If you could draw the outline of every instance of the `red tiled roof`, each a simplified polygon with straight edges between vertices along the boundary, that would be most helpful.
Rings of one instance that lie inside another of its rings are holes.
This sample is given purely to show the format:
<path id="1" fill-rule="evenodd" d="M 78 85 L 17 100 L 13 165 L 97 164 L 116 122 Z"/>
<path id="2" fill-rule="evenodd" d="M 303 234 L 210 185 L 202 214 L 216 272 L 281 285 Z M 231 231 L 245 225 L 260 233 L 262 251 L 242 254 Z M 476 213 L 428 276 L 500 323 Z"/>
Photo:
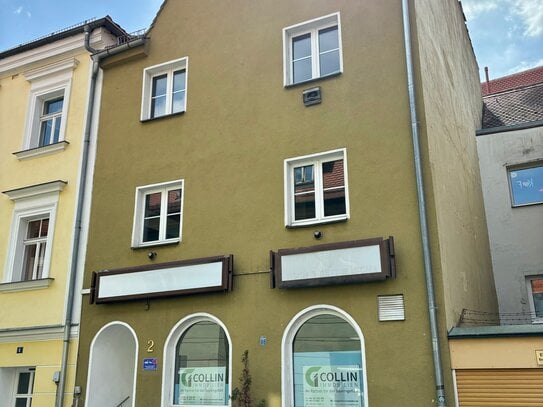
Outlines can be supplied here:
<path id="1" fill-rule="evenodd" d="M 481 83 L 481 89 L 483 96 L 499 93 L 537 84 L 543 83 L 543 66 L 531 69 L 506 76 Z"/>

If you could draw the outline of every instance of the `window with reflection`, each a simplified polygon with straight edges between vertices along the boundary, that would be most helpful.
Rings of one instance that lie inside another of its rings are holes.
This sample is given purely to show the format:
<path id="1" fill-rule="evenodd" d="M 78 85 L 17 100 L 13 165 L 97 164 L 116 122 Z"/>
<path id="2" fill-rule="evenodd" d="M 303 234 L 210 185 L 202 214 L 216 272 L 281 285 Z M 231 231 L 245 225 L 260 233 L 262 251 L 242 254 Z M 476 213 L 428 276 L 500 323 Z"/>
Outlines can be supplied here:
<path id="1" fill-rule="evenodd" d="M 360 338 L 352 326 L 345 320 L 335 315 L 329 314 L 321 314 L 308 319 L 297 331 L 292 344 L 292 357 L 294 393 L 294 407 L 332 407 L 339 406 L 360 407 L 364 406 L 364 374 Z"/>
<path id="2" fill-rule="evenodd" d="M 173 404 L 177 406 L 228 406 L 230 389 L 229 366 L 229 346 L 225 331 L 217 324 L 211 321 L 201 321 L 193 324 L 182 334 L 175 348 L 175 364 L 173 386 Z"/>
<path id="3" fill-rule="evenodd" d="M 345 150 L 336 150 L 336 151 L 286 160 L 287 166 L 287 172 L 286 176 L 288 184 L 287 205 L 289 209 L 287 216 L 287 225 L 308 224 L 347 218 L 348 210 L 345 156 Z"/>
<path id="4" fill-rule="evenodd" d="M 182 205 L 183 198 L 183 180 L 137 188 L 136 209 L 133 244 L 135 246 L 170 243 L 179 242 L 181 235 Z"/>

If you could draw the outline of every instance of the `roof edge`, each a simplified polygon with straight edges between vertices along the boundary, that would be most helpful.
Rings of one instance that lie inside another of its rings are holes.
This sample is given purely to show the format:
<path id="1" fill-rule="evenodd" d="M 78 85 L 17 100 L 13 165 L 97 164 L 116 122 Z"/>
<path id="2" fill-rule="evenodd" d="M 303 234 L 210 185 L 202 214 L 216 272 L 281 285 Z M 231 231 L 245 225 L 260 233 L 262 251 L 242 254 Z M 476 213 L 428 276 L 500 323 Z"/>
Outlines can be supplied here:
<path id="1" fill-rule="evenodd" d="M 476 136 L 481 136 L 512 131 L 515 131 L 527 129 L 539 127 L 543 127 L 543 120 L 534 121 L 507 126 L 503 126 L 481 129 L 476 131 Z"/>

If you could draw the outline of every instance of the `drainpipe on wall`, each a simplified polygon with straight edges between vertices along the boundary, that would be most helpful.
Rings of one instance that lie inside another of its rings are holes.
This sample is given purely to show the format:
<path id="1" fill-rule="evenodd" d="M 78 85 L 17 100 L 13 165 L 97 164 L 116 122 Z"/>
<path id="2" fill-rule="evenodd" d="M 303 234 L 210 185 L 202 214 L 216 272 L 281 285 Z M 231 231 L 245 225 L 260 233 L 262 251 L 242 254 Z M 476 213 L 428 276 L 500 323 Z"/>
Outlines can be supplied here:
<path id="1" fill-rule="evenodd" d="M 441 407 L 445 407 L 446 403 L 443 376 L 443 371 L 440 353 L 440 347 L 434 288 L 430 249 L 426 207 L 422 169 L 416 101 L 414 77 L 411 44 L 411 32 L 409 12 L 409 0 L 402 0 L 403 24 L 409 100 L 411 124 L 411 130 L 413 142 L 417 192 L 419 205 L 419 219 L 423 252 L 425 278 L 427 291 L 427 297 L 432 344 L 432 348 L 434 367 L 434 376 L 437 402 L 437 406 Z"/>
<path id="2" fill-rule="evenodd" d="M 74 232 L 74 239 L 72 249 L 72 257 L 70 269 L 65 321 L 64 325 L 63 342 L 63 349 L 60 374 L 55 407 L 63 407 L 66 381 L 66 373 L 70 341 L 70 334 L 72 323 L 72 316 L 74 305 L 74 298 L 77 273 L 77 265 L 80 259 L 80 242 L 82 231 L 82 222 L 84 205 L 85 193 L 87 182 L 89 155 L 89 150 L 92 126 L 92 119 L 94 112 L 96 92 L 96 86 L 99 70 L 99 64 L 101 59 L 108 56 L 117 54 L 131 48 L 139 46 L 145 43 L 146 38 L 142 37 L 117 47 L 105 50 L 100 52 L 90 46 L 90 37 L 92 30 L 89 25 L 84 25 L 85 39 L 85 47 L 92 55 L 92 70 L 84 134 L 82 157 L 76 213 Z"/>

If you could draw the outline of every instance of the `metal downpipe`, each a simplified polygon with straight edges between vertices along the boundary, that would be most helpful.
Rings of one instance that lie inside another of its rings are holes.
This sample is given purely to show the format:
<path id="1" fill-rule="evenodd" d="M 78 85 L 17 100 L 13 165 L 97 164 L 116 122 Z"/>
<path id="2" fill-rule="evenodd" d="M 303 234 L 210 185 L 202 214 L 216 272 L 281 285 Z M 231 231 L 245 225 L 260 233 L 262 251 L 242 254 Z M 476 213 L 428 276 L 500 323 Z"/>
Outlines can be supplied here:
<path id="1" fill-rule="evenodd" d="M 419 219 L 423 252 L 424 268 L 427 293 L 427 297 L 433 356 L 435 388 L 436 392 L 437 406 L 442 407 L 446 406 L 443 372 L 440 351 L 440 344 L 438 332 L 438 325 L 435 300 L 435 296 L 427 220 L 427 215 L 422 172 L 422 164 L 420 148 L 420 142 L 416 104 L 416 100 L 413 67 L 411 44 L 411 30 L 409 12 L 409 0 L 402 0 L 403 24 L 409 100 L 411 125 L 411 129 L 413 144 L 417 191 L 419 207 Z"/>
<path id="2" fill-rule="evenodd" d="M 88 153 L 90 141 L 90 136 L 92 124 L 92 118 L 94 110 L 94 102 L 99 65 L 97 61 L 93 59 L 92 72 L 89 91 L 89 95 L 86 120 L 84 134 L 81 169 L 79 181 L 79 185 L 74 232 L 74 237 L 70 270 L 70 276 L 67 300 L 63 339 L 63 349 L 59 383 L 57 391 L 57 398 L 56 407 L 63 407 L 66 379 L 66 374 L 70 341 L 70 333 L 71 329 L 75 286 L 77 278 L 77 264 L 79 260 L 79 251 L 81 232 L 81 225 L 87 177 Z M 89 46 L 91 29 L 87 24 L 84 28 L 85 34 L 85 48 L 92 53 L 97 51 Z"/>

